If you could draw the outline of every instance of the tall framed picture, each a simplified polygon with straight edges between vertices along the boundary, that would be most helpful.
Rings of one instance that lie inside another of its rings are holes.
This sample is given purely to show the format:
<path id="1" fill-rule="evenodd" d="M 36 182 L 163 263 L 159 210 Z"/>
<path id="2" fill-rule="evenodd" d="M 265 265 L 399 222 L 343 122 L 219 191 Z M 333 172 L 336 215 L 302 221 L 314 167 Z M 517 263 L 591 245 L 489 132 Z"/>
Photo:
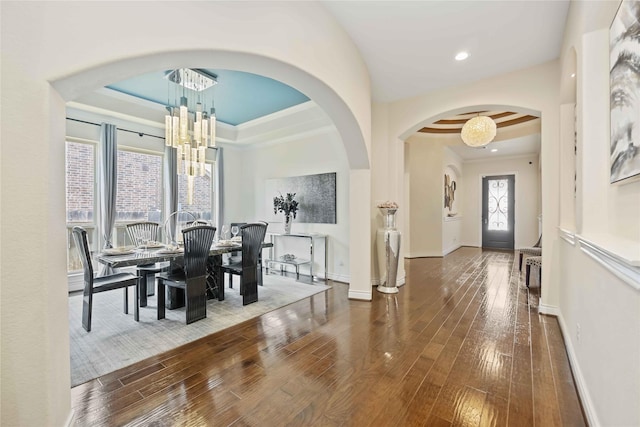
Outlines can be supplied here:
<path id="1" fill-rule="evenodd" d="M 610 147 L 610 182 L 613 183 L 635 177 L 640 177 L 640 1 L 623 0 L 617 11 L 610 28 L 610 130 L 611 134 Z"/>

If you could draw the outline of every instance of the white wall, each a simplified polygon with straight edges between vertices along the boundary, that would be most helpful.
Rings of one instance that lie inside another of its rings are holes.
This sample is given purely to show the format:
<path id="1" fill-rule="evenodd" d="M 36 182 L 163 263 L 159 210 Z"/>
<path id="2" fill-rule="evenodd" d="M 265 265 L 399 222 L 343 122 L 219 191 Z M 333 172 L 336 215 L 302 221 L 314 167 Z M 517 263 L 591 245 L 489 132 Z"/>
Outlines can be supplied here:
<path id="1" fill-rule="evenodd" d="M 462 180 L 464 188 L 463 203 L 464 218 L 463 216 L 462 239 L 463 245 L 480 247 L 482 243 L 481 235 L 482 201 L 482 177 L 494 175 L 515 174 L 515 226 L 514 243 L 515 247 L 526 246 L 532 246 L 538 239 L 538 216 L 541 210 L 538 204 L 540 189 L 540 179 L 538 173 L 538 155 L 530 155 L 530 156 L 482 161 L 469 161 L 464 163 L 464 175 Z"/>
<path id="2" fill-rule="evenodd" d="M 372 177 L 371 187 L 373 203 L 371 205 L 371 222 L 370 227 L 371 235 L 376 237 L 378 228 L 384 227 L 384 218 L 377 207 L 381 202 L 394 201 L 399 204 L 399 209 L 396 215 L 396 226 L 398 230 L 403 230 L 408 222 L 409 209 L 408 198 L 399 198 L 397 194 L 402 193 L 404 186 L 404 178 L 398 176 L 398 164 L 397 159 L 404 159 L 404 143 L 389 143 L 395 139 L 389 135 L 388 123 L 389 117 L 388 104 L 372 103 L 372 126 L 373 130 L 372 139 L 371 163 L 376 172 Z M 372 260 L 372 284 L 379 284 L 384 274 L 378 264 L 378 256 L 377 239 L 374 237 L 374 243 L 371 248 Z M 405 233 L 401 236 L 400 259 L 404 258 L 405 254 L 409 252 L 411 234 Z M 404 263 L 399 261 L 397 276 L 397 286 L 405 284 L 405 276 Z"/>
<path id="3" fill-rule="evenodd" d="M 444 153 L 446 141 L 424 134 L 419 134 L 411 137 L 407 140 L 408 145 L 409 185 L 409 218 L 407 234 L 411 233 L 410 246 L 405 254 L 407 258 L 421 257 L 438 257 L 443 255 L 443 243 L 442 239 L 443 229 L 443 216 L 444 178 Z"/>
<path id="4" fill-rule="evenodd" d="M 543 270 L 542 307 L 556 307 L 558 303 L 559 272 L 560 266 L 555 252 L 557 241 L 557 229 L 559 213 L 559 192 L 557 185 L 559 178 L 559 84 L 558 74 L 560 69 L 558 60 L 548 63 L 476 82 L 436 91 L 412 98 L 395 102 L 389 105 L 389 136 L 394 139 L 390 145 L 404 140 L 421 128 L 447 112 L 462 111 L 470 107 L 485 108 L 495 106 L 510 106 L 517 109 L 527 109 L 542 117 L 541 126 L 542 192 L 544 199 L 542 205 L 544 234 L 549 237 L 542 242 L 548 248 L 543 251 L 543 261 L 547 267 Z M 404 166 L 404 159 L 394 159 L 393 169 L 398 171 L 398 182 L 405 177 Z M 401 189 L 396 192 L 400 202 L 405 202 L 404 191 Z M 387 173 L 374 168 L 373 173 Z"/>
<path id="5" fill-rule="evenodd" d="M 225 223 L 240 221 L 264 220 L 273 216 L 272 209 L 267 213 L 267 197 L 271 200 L 274 195 L 265 195 L 265 183 L 267 179 L 336 172 L 336 192 L 337 224 L 305 224 L 294 221 L 292 225 L 292 233 L 319 233 L 328 235 L 328 266 L 329 278 L 348 282 L 350 277 L 349 268 L 349 168 L 341 139 L 334 129 L 328 129 L 321 133 L 293 139 L 284 143 L 268 144 L 265 148 L 258 144 L 242 149 L 234 149 L 225 144 L 225 206 L 230 198 L 229 209 L 225 208 Z M 271 222 L 267 231 L 280 233 L 283 229 L 282 223 Z M 314 272 L 324 272 L 324 266 L 317 253 Z M 308 268 L 303 266 L 300 271 L 308 275 Z M 286 251 L 288 247 L 284 246 L 280 248 Z"/>
<path id="6" fill-rule="evenodd" d="M 461 246 L 462 238 L 462 222 L 463 218 L 462 203 L 464 192 L 464 188 L 462 178 L 464 175 L 464 170 L 462 160 L 459 156 L 448 147 L 444 147 L 443 160 L 444 174 L 449 175 L 450 179 L 456 182 L 456 186 L 453 200 L 450 202 L 451 208 L 444 207 L 444 203 L 442 203 L 442 252 L 443 256 L 452 252 Z"/>
<path id="7" fill-rule="evenodd" d="M 567 228 L 560 231 L 559 254 L 563 268 L 560 272 L 559 319 L 583 404 L 591 425 L 640 425 L 640 334 L 638 328 L 640 324 L 640 266 L 640 181 L 617 185 L 609 185 L 609 136 L 608 31 L 619 2 L 571 2 L 562 53 L 563 69 L 570 70 L 572 62 L 577 63 L 578 194 L 576 208 L 576 227 L 571 229 L 571 220 L 562 224 Z M 570 93 L 574 84 L 567 75 L 562 75 L 562 93 Z M 563 139 L 563 145 L 572 143 Z"/>
<path id="8" fill-rule="evenodd" d="M 1 290 L 2 425 L 55 426 L 70 423 L 68 308 L 66 286 L 55 287 L 51 283 L 66 283 L 65 230 L 64 164 L 65 102 L 110 83 L 150 71 L 188 66 L 235 69 L 262 74 L 286 83 L 302 91 L 326 110 L 342 137 L 350 166 L 350 187 L 356 186 L 350 201 L 350 217 L 362 220 L 350 228 L 350 261 L 358 266 L 351 268 L 350 298 L 370 299 L 370 186 L 369 155 L 371 132 L 370 82 L 366 66 L 350 38 L 322 6 L 311 2 L 136 2 L 54 2 L 2 2 L 1 27 L 2 46 L 1 79 L 2 106 L 2 114 L 0 166 Z M 188 22 L 178 37 L 166 28 L 176 22 Z M 39 125 L 33 125 L 33 114 L 37 114 Z"/>

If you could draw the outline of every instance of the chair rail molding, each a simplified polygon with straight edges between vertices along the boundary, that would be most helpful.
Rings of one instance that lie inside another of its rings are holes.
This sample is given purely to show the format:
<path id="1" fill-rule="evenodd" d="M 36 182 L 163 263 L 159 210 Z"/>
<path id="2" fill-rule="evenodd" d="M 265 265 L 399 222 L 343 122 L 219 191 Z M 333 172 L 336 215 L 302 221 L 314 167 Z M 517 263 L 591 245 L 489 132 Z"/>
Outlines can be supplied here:
<path id="1" fill-rule="evenodd" d="M 581 250 L 607 269 L 620 279 L 640 292 L 640 256 L 636 253 L 630 253 L 628 242 L 619 242 L 620 244 L 606 248 L 602 245 L 597 243 L 592 239 L 580 235 L 576 235 Z"/>
<path id="2" fill-rule="evenodd" d="M 559 236 L 564 240 L 570 244 L 570 245 L 575 246 L 575 232 L 566 229 L 561 227 L 558 227 Z"/>

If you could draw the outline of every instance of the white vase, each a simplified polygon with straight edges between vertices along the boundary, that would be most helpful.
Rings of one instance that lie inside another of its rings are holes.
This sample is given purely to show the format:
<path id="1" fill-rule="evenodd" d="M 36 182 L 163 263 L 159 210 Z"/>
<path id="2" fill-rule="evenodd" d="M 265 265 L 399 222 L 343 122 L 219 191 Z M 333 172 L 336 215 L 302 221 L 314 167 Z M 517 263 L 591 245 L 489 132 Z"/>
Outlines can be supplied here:
<path id="1" fill-rule="evenodd" d="M 380 208 L 383 215 L 384 223 L 384 227 L 377 230 L 377 243 L 378 261 L 380 269 L 380 276 L 381 284 L 376 287 L 378 291 L 384 293 L 398 293 L 397 282 L 397 274 L 400 250 L 401 238 L 401 234 L 396 228 L 396 222 L 395 215 L 398 208 Z"/>
<path id="2" fill-rule="evenodd" d="M 284 234 L 291 234 L 291 228 L 292 218 L 290 214 L 285 214 L 284 229 Z"/>

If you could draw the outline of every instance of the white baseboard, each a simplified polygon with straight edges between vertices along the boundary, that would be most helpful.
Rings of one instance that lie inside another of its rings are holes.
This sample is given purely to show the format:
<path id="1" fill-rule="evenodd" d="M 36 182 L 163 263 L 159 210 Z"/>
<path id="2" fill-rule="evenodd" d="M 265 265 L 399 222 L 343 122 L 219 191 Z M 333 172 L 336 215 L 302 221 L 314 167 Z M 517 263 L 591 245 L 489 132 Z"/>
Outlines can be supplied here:
<path id="1" fill-rule="evenodd" d="M 478 242 L 462 242 L 461 245 L 461 247 L 474 247 L 478 248 L 482 246 L 477 243 Z"/>
<path id="2" fill-rule="evenodd" d="M 348 298 L 351 299 L 358 300 L 371 301 L 372 299 L 372 292 L 371 290 L 367 291 L 355 291 L 350 289 L 348 293 Z"/>
<path id="3" fill-rule="evenodd" d="M 346 283 L 350 283 L 350 276 L 331 273 L 328 273 L 327 278 L 330 280 Z"/>
<path id="4" fill-rule="evenodd" d="M 69 292 L 78 291 L 83 290 L 84 286 L 84 276 L 82 272 L 78 273 L 72 273 L 68 275 L 68 288 Z"/>
<path id="5" fill-rule="evenodd" d="M 401 276 L 403 277 L 398 278 L 396 282 L 396 286 L 398 287 L 403 286 L 406 282 L 406 276 Z M 373 287 L 379 286 L 382 285 L 382 280 L 378 278 L 374 278 L 371 282 Z"/>
<path id="6" fill-rule="evenodd" d="M 443 252 L 443 256 L 445 256 L 452 252 L 453 252 L 463 246 L 461 245 L 457 245 L 444 250 Z"/>
<path id="7" fill-rule="evenodd" d="M 586 385 L 586 382 L 580 368 L 572 342 L 569 338 L 570 334 L 561 312 L 558 315 L 558 320 L 563 337 L 565 346 L 576 385 L 581 401 L 583 409 L 587 418 L 587 425 L 594 427 L 599 427 L 600 425 L 595 408 Z"/>
<path id="8" fill-rule="evenodd" d="M 556 306 L 549 305 L 545 304 L 539 304 L 538 308 L 538 312 L 541 314 L 550 315 L 554 316 L 559 317 L 560 312 L 558 307 Z"/>
<path id="9" fill-rule="evenodd" d="M 74 426 L 75 422 L 75 410 L 73 409 L 71 409 L 67 417 L 66 421 L 64 425 L 66 427 L 70 427 Z"/>
<path id="10" fill-rule="evenodd" d="M 441 253 L 433 252 L 412 252 L 414 253 L 409 253 L 405 254 L 405 258 L 420 258 L 437 257 L 441 259 L 442 255 Z"/>

